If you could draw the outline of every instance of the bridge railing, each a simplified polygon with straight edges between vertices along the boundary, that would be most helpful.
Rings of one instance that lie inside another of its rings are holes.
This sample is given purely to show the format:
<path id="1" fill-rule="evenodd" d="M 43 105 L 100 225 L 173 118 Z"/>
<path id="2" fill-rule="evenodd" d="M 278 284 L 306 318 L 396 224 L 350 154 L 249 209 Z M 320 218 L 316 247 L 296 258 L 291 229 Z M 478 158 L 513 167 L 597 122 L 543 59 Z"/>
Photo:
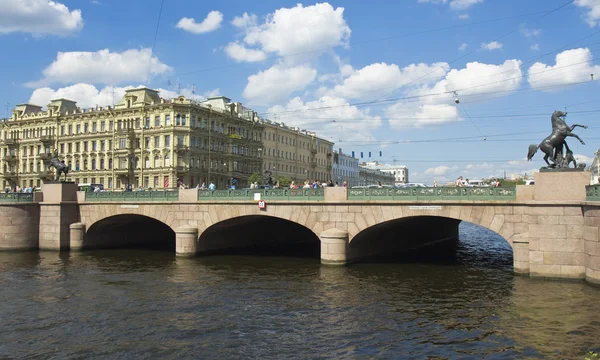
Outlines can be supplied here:
<path id="1" fill-rule="evenodd" d="M 483 200 L 516 200 L 516 187 L 410 187 L 408 188 L 384 188 L 348 189 L 348 200 Z"/>
<path id="2" fill-rule="evenodd" d="M 313 201 L 324 200 L 324 189 L 269 189 L 265 190 L 243 189 L 238 189 L 234 190 L 198 190 L 198 201 L 232 201 L 255 200 L 255 194 L 260 194 L 260 200 L 274 200 L 297 201 Z"/>
<path id="3" fill-rule="evenodd" d="M 24 203 L 33 202 L 33 193 L 0 193 L 0 203 L 8 203 L 6 202 L 15 203 L 13 202 Z"/>
<path id="4" fill-rule="evenodd" d="M 150 201 L 179 201 L 179 190 L 167 190 L 165 191 L 119 191 L 85 192 L 85 201 L 91 201 L 122 202 L 137 201 L 143 202 Z"/>
<path id="5" fill-rule="evenodd" d="M 589 201 L 600 201 L 600 184 L 596 184 L 594 185 L 587 185 L 586 188 L 586 200 Z"/>

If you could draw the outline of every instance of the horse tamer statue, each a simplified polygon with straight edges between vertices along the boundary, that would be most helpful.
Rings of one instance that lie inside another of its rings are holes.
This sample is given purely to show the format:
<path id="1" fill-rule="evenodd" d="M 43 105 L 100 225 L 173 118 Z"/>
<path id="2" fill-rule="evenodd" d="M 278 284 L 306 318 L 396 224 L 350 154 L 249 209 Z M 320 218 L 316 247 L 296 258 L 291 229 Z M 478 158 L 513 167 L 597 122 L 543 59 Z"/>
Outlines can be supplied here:
<path id="1" fill-rule="evenodd" d="M 584 125 L 575 124 L 568 126 L 564 119 L 568 113 L 560 111 L 555 111 L 552 115 L 551 119 L 552 127 L 552 133 L 542 141 L 539 145 L 531 144 L 528 151 L 527 160 L 531 160 L 539 148 L 545 153 L 544 160 L 547 164 L 549 168 L 568 168 L 569 163 L 573 161 L 574 163 L 572 152 L 565 141 L 566 137 L 574 137 L 580 141 L 582 145 L 585 145 L 584 141 L 580 139 L 577 135 L 572 132 L 575 127 L 588 128 Z M 563 153 L 563 144 L 566 149 L 566 153 Z M 552 162 L 551 164 L 548 160 Z"/>
<path id="2" fill-rule="evenodd" d="M 61 174 L 64 173 L 65 177 L 65 182 L 69 171 L 69 167 L 62 161 L 59 159 L 58 152 L 55 150 L 47 168 L 54 167 L 55 171 L 55 182 L 59 182 L 60 180 Z"/>

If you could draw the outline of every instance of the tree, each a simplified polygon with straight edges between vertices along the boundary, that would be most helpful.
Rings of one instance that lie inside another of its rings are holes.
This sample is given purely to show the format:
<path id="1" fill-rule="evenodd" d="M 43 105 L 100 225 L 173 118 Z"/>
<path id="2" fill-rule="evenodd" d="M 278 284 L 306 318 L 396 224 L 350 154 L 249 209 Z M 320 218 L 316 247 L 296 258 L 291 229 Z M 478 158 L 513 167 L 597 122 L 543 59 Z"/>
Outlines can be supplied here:
<path id="1" fill-rule="evenodd" d="M 262 176 L 258 173 L 253 173 L 249 176 L 248 181 L 248 183 L 251 184 L 256 182 L 258 184 L 262 184 Z"/>
<path id="2" fill-rule="evenodd" d="M 278 185 L 282 188 L 286 188 L 289 187 L 292 181 L 291 179 L 283 176 L 277 176 L 273 178 L 276 179 L 274 180 L 280 184 Z"/>

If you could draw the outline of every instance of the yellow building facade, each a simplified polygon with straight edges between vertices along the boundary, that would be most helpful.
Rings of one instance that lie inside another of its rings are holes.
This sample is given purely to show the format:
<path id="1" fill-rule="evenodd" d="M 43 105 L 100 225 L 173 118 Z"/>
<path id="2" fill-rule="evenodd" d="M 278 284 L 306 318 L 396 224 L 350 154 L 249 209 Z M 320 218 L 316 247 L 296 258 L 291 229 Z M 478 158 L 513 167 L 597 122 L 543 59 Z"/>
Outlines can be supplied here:
<path id="1" fill-rule="evenodd" d="M 312 181 L 316 180 L 323 181 L 328 181 L 332 179 L 332 166 L 333 142 L 317 137 L 316 133 L 300 129 L 296 127 L 289 127 L 279 123 L 267 121 L 261 121 L 264 126 L 262 139 L 264 146 L 262 151 L 263 163 L 263 171 L 268 170 L 275 176 L 282 176 L 292 179 L 297 183 L 301 183 L 306 180 Z"/>
<path id="2" fill-rule="evenodd" d="M 79 183 L 102 183 L 106 189 L 143 188 L 165 189 L 184 184 L 191 187 L 204 182 L 207 186 L 212 182 L 219 188 L 226 188 L 233 183 L 238 187 L 247 186 L 247 178 L 254 172 L 260 172 L 263 126 L 256 118 L 254 113 L 243 112 L 241 104 L 235 103 L 224 97 L 214 97 L 202 102 L 193 101 L 182 96 L 168 100 L 160 98 L 156 90 L 145 88 L 127 90 L 125 96 L 114 106 L 85 109 L 78 108 L 75 102 L 65 99 L 53 100 L 44 111 L 40 106 L 28 104 L 19 105 L 12 111 L 12 117 L 0 123 L 2 182 L 4 188 L 39 186 L 45 181 L 51 181 L 53 176 L 47 167 L 53 151 L 57 150 L 61 160 L 71 167 L 67 179 Z"/>

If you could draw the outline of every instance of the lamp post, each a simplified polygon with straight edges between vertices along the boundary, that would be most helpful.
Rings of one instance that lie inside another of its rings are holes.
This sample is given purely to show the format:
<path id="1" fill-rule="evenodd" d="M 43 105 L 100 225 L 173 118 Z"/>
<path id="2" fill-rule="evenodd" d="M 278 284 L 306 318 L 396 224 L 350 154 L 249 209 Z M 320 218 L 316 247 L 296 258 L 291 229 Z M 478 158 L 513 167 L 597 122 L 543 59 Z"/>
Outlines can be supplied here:
<path id="1" fill-rule="evenodd" d="M 208 183 L 210 186 L 211 182 L 211 170 L 212 166 L 211 157 L 211 147 L 212 149 L 211 134 L 212 131 L 211 126 L 211 111 L 212 105 L 208 104 L 209 113 L 208 114 L 208 122 L 207 120 L 208 126 L 208 143 L 209 141 L 208 148 L 208 160 L 209 164 L 208 169 Z"/>

